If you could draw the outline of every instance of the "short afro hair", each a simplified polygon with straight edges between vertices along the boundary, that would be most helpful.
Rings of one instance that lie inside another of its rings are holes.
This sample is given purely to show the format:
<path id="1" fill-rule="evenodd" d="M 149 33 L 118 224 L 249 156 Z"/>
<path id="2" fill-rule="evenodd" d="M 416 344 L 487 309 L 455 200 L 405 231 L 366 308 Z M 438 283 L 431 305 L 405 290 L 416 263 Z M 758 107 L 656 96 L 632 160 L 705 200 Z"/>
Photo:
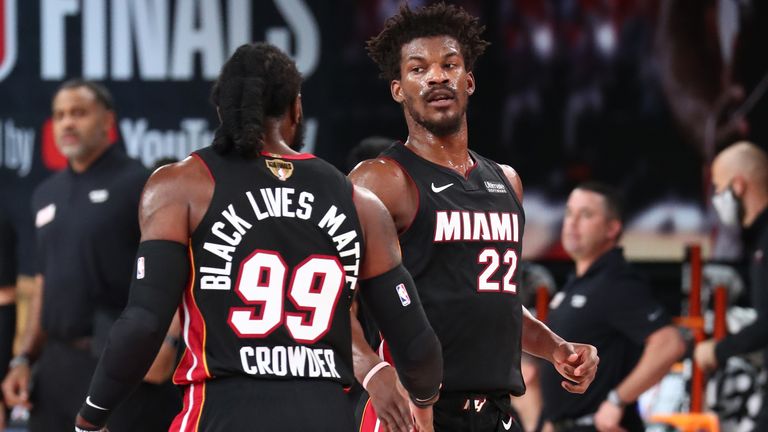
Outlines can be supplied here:
<path id="1" fill-rule="evenodd" d="M 437 36 L 449 36 L 457 40 L 460 46 L 466 69 L 471 71 L 477 58 L 484 52 L 489 43 L 480 37 L 486 27 L 479 24 L 478 18 L 471 15 L 462 8 L 441 2 L 430 6 L 423 7 L 413 12 L 406 3 L 400 7 L 399 13 L 387 19 L 381 32 L 367 42 L 367 50 L 369 55 L 377 64 L 381 71 L 381 77 L 389 81 L 399 79 L 400 73 L 401 48 L 405 44 L 417 38 Z"/>

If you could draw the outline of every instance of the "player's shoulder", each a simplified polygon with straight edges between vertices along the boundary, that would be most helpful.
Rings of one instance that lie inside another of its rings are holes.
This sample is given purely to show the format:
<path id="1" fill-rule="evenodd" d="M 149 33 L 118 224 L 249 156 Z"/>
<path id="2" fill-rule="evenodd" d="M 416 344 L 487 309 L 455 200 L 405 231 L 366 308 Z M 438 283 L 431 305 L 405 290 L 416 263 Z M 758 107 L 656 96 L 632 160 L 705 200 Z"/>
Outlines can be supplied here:
<path id="1" fill-rule="evenodd" d="M 152 173 L 146 183 L 144 195 L 146 197 L 153 194 L 159 194 L 166 195 L 170 198 L 176 197 L 183 198 L 193 191 L 198 187 L 213 184 L 213 178 L 207 166 L 200 159 L 190 156 L 180 161 L 161 166 Z"/>
<path id="2" fill-rule="evenodd" d="M 361 162 L 350 172 L 348 176 L 353 183 L 364 187 L 368 189 L 373 189 L 384 181 L 390 184 L 406 184 L 408 177 L 402 166 L 392 159 L 387 157 L 377 157 L 377 158 L 366 160 Z"/>

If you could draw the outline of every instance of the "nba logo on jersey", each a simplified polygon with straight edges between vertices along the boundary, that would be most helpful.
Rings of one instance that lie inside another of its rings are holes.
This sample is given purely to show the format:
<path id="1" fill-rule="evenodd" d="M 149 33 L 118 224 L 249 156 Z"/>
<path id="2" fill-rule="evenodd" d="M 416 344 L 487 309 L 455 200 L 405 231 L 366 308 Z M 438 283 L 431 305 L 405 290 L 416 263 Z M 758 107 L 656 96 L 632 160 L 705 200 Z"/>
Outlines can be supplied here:
<path id="1" fill-rule="evenodd" d="M 275 175 L 279 180 L 283 181 L 287 180 L 293 173 L 293 163 L 280 160 L 266 160 L 266 164 L 274 176 Z"/>
<path id="2" fill-rule="evenodd" d="M 143 279 L 145 275 L 145 258 L 143 257 L 139 257 L 137 261 L 136 274 L 136 278 L 139 279 Z"/>
<path id="3" fill-rule="evenodd" d="M 396 285 L 396 290 L 399 296 L 401 303 L 404 307 L 409 305 L 411 302 L 411 300 L 405 287 L 403 283 Z"/>

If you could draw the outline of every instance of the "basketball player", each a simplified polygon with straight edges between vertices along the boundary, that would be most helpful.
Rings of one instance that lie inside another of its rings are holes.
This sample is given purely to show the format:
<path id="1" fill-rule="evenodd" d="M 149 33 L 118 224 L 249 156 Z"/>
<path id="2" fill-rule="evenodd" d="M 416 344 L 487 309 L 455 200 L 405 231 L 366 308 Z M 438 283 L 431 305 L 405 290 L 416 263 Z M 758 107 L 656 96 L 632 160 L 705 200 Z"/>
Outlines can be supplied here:
<path id="1" fill-rule="evenodd" d="M 426 319 L 410 275 L 401 267 L 395 229 L 383 205 L 367 190 L 353 186 L 343 175 L 321 159 L 295 151 L 302 141 L 301 77 L 291 59 L 274 47 L 263 43 L 242 45 L 225 64 L 211 96 L 222 121 L 212 145 L 181 161 L 154 172 L 144 191 L 140 211 L 142 233 L 129 304 L 114 329 L 76 423 L 79 430 L 99 430 L 111 411 L 139 380 L 150 361 L 177 306 L 182 313 L 182 333 L 187 347 L 173 380 L 185 389 L 185 404 L 172 425 L 171 431 L 352 431 L 354 422 L 343 389 L 353 382 L 350 335 L 349 308 L 353 291 L 357 285 L 391 345 L 420 430 L 430 430 L 431 406 L 437 398 L 442 372 L 441 350 L 435 334 Z M 401 430 L 413 428 L 412 419 Z"/>
<path id="2" fill-rule="evenodd" d="M 598 357 L 593 346 L 565 342 L 532 316 L 521 305 L 517 295 L 524 223 L 521 180 L 511 167 L 495 163 L 468 149 L 466 110 L 469 97 L 476 91 L 472 65 L 488 44 L 480 38 L 483 27 L 461 8 L 440 3 L 413 11 L 406 5 L 385 22 L 383 31 L 368 42 L 369 53 L 390 85 L 393 100 L 402 105 L 409 132 L 407 142 L 395 144 L 378 158 L 362 163 L 349 175 L 355 185 L 368 188 L 380 198 L 389 211 L 399 233 L 405 267 L 413 274 L 427 315 L 443 346 L 444 378 L 439 402 L 434 407 L 435 430 L 489 431 L 518 429 L 511 415 L 510 395 L 523 395 L 525 388 L 520 371 L 521 351 L 549 360 L 565 379 L 561 384 L 569 391 L 583 393 L 594 378 Z M 369 376 L 367 388 L 380 419 L 387 427 L 403 421 L 404 401 L 398 401 L 394 390 L 395 374 L 386 366 L 370 377 L 370 369 L 383 363 L 359 336 L 354 339 L 356 376 Z M 366 415 L 363 426 L 371 424 Z"/>

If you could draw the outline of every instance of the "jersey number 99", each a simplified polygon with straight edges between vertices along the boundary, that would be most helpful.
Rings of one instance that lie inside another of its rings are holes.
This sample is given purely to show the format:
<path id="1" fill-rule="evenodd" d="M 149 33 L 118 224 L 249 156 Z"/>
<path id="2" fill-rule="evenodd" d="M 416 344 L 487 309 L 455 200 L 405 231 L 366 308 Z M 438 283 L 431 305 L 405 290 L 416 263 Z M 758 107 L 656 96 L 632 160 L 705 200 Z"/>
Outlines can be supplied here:
<path id="1" fill-rule="evenodd" d="M 260 313 L 256 315 L 256 307 L 231 307 L 228 322 L 231 327 L 239 337 L 265 338 L 281 325 L 284 324 L 289 334 L 298 342 L 311 344 L 316 342 L 326 334 L 330 328 L 335 308 L 345 282 L 345 276 L 342 266 L 336 257 L 323 255 L 312 255 L 293 268 L 290 280 L 285 290 L 289 267 L 277 251 L 257 250 L 242 263 L 235 290 L 245 304 L 260 307 Z M 298 312 L 285 312 L 285 299 L 286 295 Z"/>

